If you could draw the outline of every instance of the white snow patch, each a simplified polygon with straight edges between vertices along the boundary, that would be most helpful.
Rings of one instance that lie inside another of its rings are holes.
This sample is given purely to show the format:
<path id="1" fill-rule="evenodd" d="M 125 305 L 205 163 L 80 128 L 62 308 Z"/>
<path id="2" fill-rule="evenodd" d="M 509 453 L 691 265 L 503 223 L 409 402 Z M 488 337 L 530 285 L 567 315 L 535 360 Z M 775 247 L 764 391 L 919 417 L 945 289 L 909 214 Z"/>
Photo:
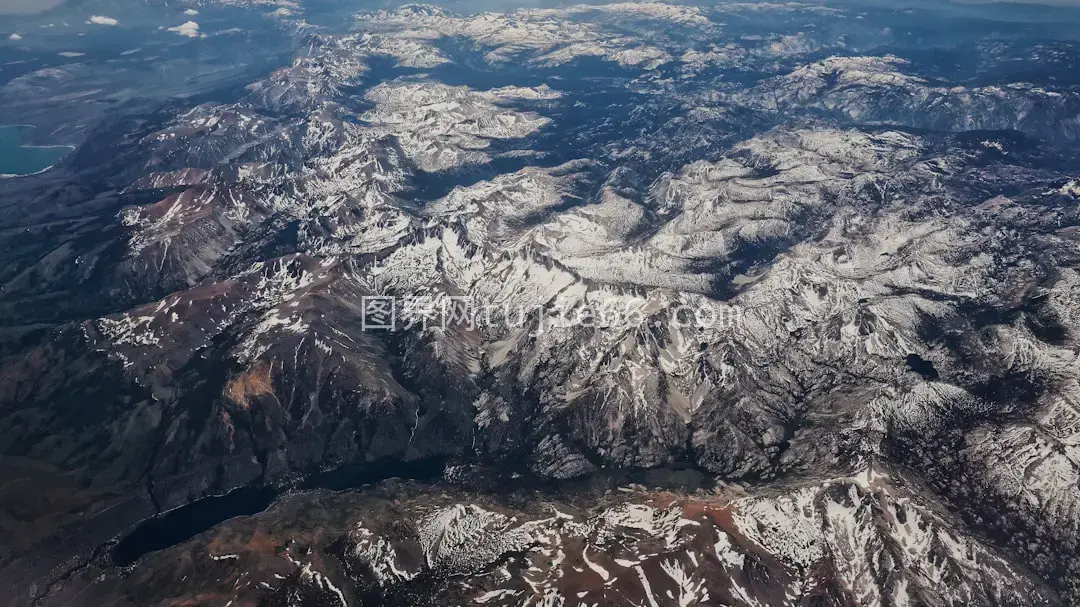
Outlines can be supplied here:
<path id="1" fill-rule="evenodd" d="M 209 554 L 210 558 L 215 561 L 228 560 L 235 560 L 239 559 L 239 554 L 233 554 L 217 555 Z"/>
<path id="2" fill-rule="evenodd" d="M 1080 198 L 1080 178 L 1076 179 L 1073 179 L 1068 182 L 1057 190 L 1058 193 L 1076 198 Z"/>

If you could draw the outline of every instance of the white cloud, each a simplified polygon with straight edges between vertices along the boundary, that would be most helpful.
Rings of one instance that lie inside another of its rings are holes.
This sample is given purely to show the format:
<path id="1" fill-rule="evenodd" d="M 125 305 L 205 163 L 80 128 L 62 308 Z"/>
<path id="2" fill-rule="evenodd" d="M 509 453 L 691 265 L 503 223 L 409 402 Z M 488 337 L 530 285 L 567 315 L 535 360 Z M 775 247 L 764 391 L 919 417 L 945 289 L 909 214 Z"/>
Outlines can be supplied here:
<path id="1" fill-rule="evenodd" d="M 13 33 L 9 36 L 9 40 L 14 41 L 18 41 L 22 40 L 22 36 L 17 33 Z"/>
<path id="2" fill-rule="evenodd" d="M 190 16 L 194 16 L 199 14 L 199 11 L 195 9 L 186 9 L 183 14 Z"/>
<path id="3" fill-rule="evenodd" d="M 199 28 L 199 24 L 193 21 L 188 21 L 181 25 L 168 28 L 168 31 L 177 33 L 179 35 L 191 38 L 196 38 L 200 36 Z"/>
<path id="4" fill-rule="evenodd" d="M 87 23 L 94 24 L 110 26 L 118 25 L 118 20 L 110 17 L 97 15 L 92 15 Z"/>

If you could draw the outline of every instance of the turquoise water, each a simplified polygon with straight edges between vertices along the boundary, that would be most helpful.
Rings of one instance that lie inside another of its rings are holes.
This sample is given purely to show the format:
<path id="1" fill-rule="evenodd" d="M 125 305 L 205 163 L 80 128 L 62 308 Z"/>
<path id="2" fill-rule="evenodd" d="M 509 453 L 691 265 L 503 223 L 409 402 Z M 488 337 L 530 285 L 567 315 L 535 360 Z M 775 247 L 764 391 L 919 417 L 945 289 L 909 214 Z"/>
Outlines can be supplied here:
<path id="1" fill-rule="evenodd" d="M 23 126 L 0 126 L 0 175 L 23 175 L 37 173 L 53 165 L 71 151 L 71 146 L 26 147 L 22 145 L 23 135 L 33 127 Z"/>

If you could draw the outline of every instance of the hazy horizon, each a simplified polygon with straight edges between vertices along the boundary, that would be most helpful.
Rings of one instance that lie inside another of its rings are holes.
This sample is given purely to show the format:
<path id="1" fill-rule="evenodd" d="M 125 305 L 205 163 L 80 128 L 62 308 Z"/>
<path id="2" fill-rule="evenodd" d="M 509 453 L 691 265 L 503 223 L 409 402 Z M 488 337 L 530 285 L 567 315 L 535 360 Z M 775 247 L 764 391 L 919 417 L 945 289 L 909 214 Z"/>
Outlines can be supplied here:
<path id="1" fill-rule="evenodd" d="M 0 15 L 34 14 L 42 12 L 61 4 L 66 0 L 0 0 Z M 1080 0 L 950 0 L 959 4 L 996 4 L 1011 3 L 1038 4 L 1050 6 L 1057 6 L 1080 7 Z M 580 2 L 589 4 L 590 0 L 566 0 L 558 3 L 574 4 Z M 437 4 L 456 4 L 454 0 L 433 1 Z M 508 0 L 505 4 L 510 5 L 523 4 L 519 0 Z M 676 2 L 680 0 L 670 0 Z"/>
<path id="2" fill-rule="evenodd" d="M 0 0 L 0 14 L 31 14 L 44 11 L 61 4 L 64 0 Z"/>

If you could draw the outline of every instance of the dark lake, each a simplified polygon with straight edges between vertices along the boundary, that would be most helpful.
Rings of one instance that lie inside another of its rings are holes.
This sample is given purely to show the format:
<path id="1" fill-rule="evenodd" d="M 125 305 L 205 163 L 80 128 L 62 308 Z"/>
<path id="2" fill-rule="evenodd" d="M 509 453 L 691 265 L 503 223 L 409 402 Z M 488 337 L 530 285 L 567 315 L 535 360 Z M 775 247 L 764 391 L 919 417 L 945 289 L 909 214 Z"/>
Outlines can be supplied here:
<path id="1" fill-rule="evenodd" d="M 72 146 L 29 146 L 23 145 L 24 134 L 34 127 L 17 125 L 13 126 L 0 126 L 0 175 L 7 176 L 15 176 L 32 174 L 40 172 L 54 165 L 72 150 Z"/>
<path id="2" fill-rule="evenodd" d="M 111 554 L 113 564 L 124 567 L 133 564 L 143 555 L 179 544 L 231 518 L 258 514 L 289 489 L 263 486 L 238 488 L 224 495 L 207 497 L 177 508 L 140 523 L 116 544 Z M 395 477 L 416 480 L 432 480 L 441 476 L 445 466 L 444 458 L 435 457 L 411 462 L 389 461 L 350 465 L 311 476 L 295 488 L 300 490 L 325 489 L 336 491 L 358 488 Z"/>

